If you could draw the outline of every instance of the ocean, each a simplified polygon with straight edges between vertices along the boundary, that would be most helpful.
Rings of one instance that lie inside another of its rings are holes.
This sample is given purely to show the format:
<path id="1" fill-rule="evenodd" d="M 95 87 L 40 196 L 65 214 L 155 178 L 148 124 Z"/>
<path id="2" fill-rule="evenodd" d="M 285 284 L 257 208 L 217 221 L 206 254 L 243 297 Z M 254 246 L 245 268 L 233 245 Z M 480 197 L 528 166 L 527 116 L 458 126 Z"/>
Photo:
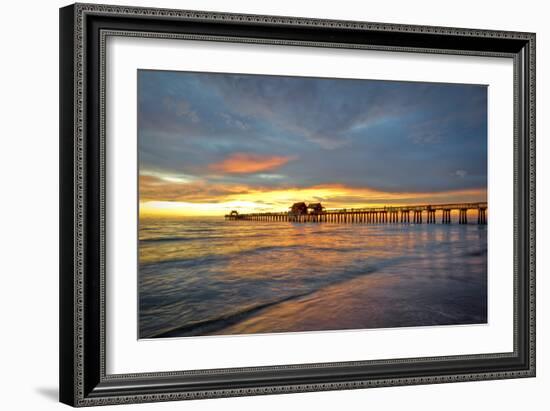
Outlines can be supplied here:
<path id="1" fill-rule="evenodd" d="M 487 323 L 487 226 L 474 224 L 352 224 L 226 221 L 222 218 L 197 218 L 163 219 L 141 218 L 139 230 L 139 338 L 149 338 L 287 332 L 469 324 Z"/>

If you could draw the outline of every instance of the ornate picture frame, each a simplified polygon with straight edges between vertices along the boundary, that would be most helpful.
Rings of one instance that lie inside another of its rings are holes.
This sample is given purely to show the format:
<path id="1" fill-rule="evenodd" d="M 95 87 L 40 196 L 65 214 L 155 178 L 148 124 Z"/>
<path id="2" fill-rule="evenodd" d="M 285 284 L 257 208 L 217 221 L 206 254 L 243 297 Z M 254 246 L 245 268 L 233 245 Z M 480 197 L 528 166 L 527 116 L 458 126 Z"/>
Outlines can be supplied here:
<path id="1" fill-rule="evenodd" d="M 73 406 L 86 406 L 314 391 L 529 377 L 535 377 L 535 33 L 530 33 L 268 16 L 83 4 L 76 4 L 60 9 L 60 383 L 60 401 Z M 106 370 L 106 309 L 106 251 L 105 236 L 108 226 L 105 211 L 106 187 L 106 118 L 105 95 L 108 85 L 106 67 L 106 39 L 114 36 L 127 37 L 208 41 L 399 52 L 505 58 L 513 61 L 514 115 L 513 146 L 514 226 L 513 347 L 512 352 L 478 353 L 463 355 L 367 360 L 358 358 L 354 361 L 193 370 L 193 369 L 122 374 L 109 374 Z"/>

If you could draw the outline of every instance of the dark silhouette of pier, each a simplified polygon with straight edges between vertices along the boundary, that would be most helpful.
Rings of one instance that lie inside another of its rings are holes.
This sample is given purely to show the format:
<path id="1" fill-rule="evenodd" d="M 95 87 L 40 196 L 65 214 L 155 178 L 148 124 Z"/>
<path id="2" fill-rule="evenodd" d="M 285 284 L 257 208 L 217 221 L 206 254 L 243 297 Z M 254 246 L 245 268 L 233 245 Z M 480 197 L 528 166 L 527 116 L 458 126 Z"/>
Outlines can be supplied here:
<path id="1" fill-rule="evenodd" d="M 327 209 L 319 203 L 306 204 L 302 202 L 294 204 L 287 212 L 252 213 L 241 214 L 234 210 L 229 214 L 224 216 L 226 220 L 265 221 L 283 221 L 302 223 L 351 223 L 374 224 L 385 224 L 408 223 L 420 224 L 424 222 L 428 224 L 434 224 L 438 221 L 442 224 L 452 224 L 451 214 L 455 211 L 458 215 L 457 224 L 468 224 L 468 210 L 477 211 L 477 224 L 487 224 L 487 202 L 415 205 L 375 207 L 368 208 Z"/>

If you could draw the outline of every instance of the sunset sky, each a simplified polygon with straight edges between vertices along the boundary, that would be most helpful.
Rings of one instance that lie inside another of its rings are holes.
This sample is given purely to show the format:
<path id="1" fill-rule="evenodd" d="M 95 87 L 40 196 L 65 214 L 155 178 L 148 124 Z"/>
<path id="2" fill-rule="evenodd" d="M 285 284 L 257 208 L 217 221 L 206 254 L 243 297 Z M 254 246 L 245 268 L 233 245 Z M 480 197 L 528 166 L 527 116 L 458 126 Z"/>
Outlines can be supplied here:
<path id="1" fill-rule="evenodd" d="M 487 175 L 487 91 L 486 86 L 401 82 L 157 71 L 139 70 L 138 75 L 138 123 L 140 214 L 155 216 L 223 215 L 235 209 L 241 212 L 286 211 L 295 201 L 320 202 L 328 208 L 345 208 L 399 204 L 442 203 L 464 201 L 486 201 Z"/>

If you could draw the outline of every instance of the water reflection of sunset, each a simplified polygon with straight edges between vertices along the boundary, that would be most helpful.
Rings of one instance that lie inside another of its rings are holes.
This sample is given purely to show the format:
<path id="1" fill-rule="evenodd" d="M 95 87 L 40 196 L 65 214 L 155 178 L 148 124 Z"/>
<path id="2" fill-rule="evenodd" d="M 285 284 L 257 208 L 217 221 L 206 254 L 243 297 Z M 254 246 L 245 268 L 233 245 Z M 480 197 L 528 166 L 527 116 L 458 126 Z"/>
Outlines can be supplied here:
<path id="1" fill-rule="evenodd" d="M 442 324 L 484 323 L 486 319 L 486 226 L 470 225 L 384 225 L 256 223 L 245 221 L 235 224 L 212 218 L 163 220 L 146 219 L 140 227 L 140 275 L 142 336 L 155 337 L 218 334 L 238 334 Z"/>

